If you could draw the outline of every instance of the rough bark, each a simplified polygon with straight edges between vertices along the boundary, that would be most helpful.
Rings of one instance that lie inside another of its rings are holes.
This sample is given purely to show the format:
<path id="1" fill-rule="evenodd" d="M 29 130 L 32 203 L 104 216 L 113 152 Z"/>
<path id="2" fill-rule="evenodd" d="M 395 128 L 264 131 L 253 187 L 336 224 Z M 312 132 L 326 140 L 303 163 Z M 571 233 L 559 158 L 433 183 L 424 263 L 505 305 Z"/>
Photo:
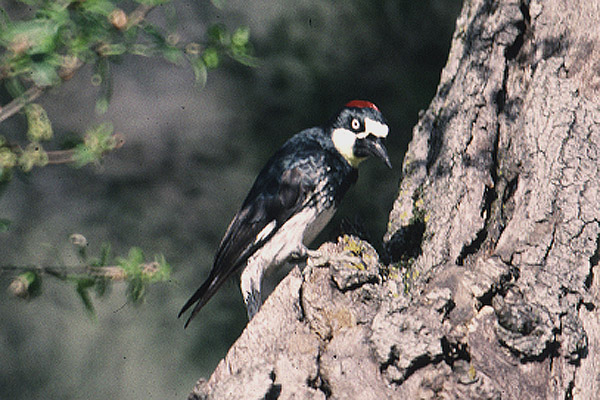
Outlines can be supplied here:
<path id="1" fill-rule="evenodd" d="M 350 236 L 323 247 L 332 257 L 327 267 L 309 266 L 301 273 L 296 268 L 273 293 L 208 381 L 200 381 L 190 397 L 204 399 L 379 399 L 383 398 L 558 399 L 600 399 L 600 359 L 599 278 L 595 271 L 600 258 L 600 28 L 600 3 L 587 0 L 510 1 L 466 0 L 457 23 L 448 60 L 432 105 L 420 115 L 403 166 L 403 177 L 384 240 L 389 264 L 383 267 L 371 246 Z"/>

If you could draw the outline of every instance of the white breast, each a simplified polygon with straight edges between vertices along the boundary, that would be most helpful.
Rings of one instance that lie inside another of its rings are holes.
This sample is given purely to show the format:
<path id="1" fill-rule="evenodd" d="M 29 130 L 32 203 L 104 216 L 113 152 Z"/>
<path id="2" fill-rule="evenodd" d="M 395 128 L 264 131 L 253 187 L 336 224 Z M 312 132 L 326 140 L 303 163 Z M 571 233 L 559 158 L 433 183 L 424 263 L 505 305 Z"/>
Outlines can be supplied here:
<path id="1" fill-rule="evenodd" d="M 275 284 L 271 285 L 271 289 L 263 293 L 262 286 L 263 277 L 277 271 L 273 268 L 282 265 L 293 253 L 302 254 L 306 245 L 310 244 L 330 220 L 335 211 L 333 206 L 318 213 L 315 207 L 306 207 L 283 224 L 269 240 L 249 258 L 241 276 L 241 288 L 247 308 L 249 319 L 257 312 L 262 303 L 262 299 L 274 288 Z M 262 238 L 267 236 L 276 226 L 272 221 L 257 235 Z"/>

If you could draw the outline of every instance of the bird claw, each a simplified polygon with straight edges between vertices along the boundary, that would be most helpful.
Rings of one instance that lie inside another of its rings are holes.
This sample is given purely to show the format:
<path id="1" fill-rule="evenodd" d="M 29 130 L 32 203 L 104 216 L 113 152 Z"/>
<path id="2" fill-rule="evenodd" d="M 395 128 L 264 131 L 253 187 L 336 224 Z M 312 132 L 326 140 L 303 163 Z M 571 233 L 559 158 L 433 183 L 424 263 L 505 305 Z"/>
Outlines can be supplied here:
<path id="1" fill-rule="evenodd" d="M 311 267 L 321 267 L 326 266 L 330 263 L 331 259 L 330 255 L 326 253 L 323 253 L 317 250 L 313 250 L 315 251 L 310 251 L 309 255 L 309 259 L 307 261 L 307 265 Z"/>
<path id="2" fill-rule="evenodd" d="M 308 248 L 302 248 L 296 250 L 291 253 L 289 257 L 290 261 L 295 262 L 304 262 L 310 257 Z"/>
<path id="3" fill-rule="evenodd" d="M 324 254 L 318 250 L 311 250 L 305 247 L 304 248 L 298 249 L 292 253 L 291 253 L 289 258 L 292 263 L 303 264 L 310 267 L 317 266 L 324 266 L 328 264 L 330 260 L 330 255 Z"/>

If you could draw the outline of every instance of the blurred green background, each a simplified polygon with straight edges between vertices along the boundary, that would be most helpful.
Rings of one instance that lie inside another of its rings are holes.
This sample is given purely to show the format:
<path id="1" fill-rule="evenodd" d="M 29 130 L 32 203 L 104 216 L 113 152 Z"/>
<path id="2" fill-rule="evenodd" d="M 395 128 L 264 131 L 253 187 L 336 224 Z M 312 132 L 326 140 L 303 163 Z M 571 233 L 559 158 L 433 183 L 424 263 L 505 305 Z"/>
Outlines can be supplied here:
<path id="1" fill-rule="evenodd" d="M 141 246 L 147 254 L 162 253 L 173 268 L 172 281 L 152 286 L 144 303 L 136 307 L 126 302 L 122 286 L 116 284 L 110 295 L 94 300 L 98 321 L 91 321 L 74 291 L 68 285 L 46 277 L 41 296 L 29 302 L 12 297 L 6 290 L 14 275 L 0 272 L 0 399 L 184 399 L 198 378 L 208 376 L 246 325 L 245 309 L 235 279 L 218 293 L 185 331 L 176 316 L 181 306 L 206 277 L 222 234 L 243 200 L 257 173 L 272 152 L 294 133 L 325 122 L 341 105 L 352 99 L 369 99 L 379 106 L 392 128 L 387 144 L 394 167 L 392 172 L 375 159 L 364 164 L 357 185 L 350 191 L 324 237 L 333 236 L 342 217 L 360 222 L 378 248 L 397 189 L 403 156 L 419 111 L 427 106 L 435 92 L 460 7 L 459 0 L 246 1 L 226 0 L 219 9 L 209 2 L 175 0 L 176 30 L 181 37 L 203 36 L 208 25 L 219 22 L 232 27 L 248 25 L 259 66 L 253 69 L 228 60 L 210 74 L 204 90 L 193 86 L 193 72 L 158 59 L 128 57 L 114 68 L 114 94 L 107 113 L 99 117 L 93 112 L 98 89 L 90 85 L 91 69 L 83 68 L 71 80 L 43 95 L 39 102 L 47 109 L 57 136 L 83 131 L 94 122 L 110 121 L 126 140 L 125 146 L 107 156 L 100 167 L 49 166 L 15 178 L 0 198 L 0 217 L 13 221 L 9 231 L 0 234 L 0 264 L 65 265 L 76 264 L 76 253 L 67 238 L 77 232 L 88 238 L 90 253 L 98 253 L 103 242 L 110 242 L 116 254 L 125 255 L 131 246 Z M 11 130 L 21 129 L 25 118 L 17 116 L 0 125 L 0 134 L 8 136 Z M 12 1 L 0 1 L 7 11 L 20 11 Z M 160 6 L 149 15 L 149 19 L 163 19 Z"/>

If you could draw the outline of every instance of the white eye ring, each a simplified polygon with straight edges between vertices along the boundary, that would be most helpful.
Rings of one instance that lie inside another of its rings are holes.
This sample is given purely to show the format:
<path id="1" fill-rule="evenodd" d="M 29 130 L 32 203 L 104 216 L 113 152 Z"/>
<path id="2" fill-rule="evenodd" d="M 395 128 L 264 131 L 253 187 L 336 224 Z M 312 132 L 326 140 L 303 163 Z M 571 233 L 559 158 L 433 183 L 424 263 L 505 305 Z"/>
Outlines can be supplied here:
<path id="1" fill-rule="evenodd" d="M 359 129 L 361 125 L 359 120 L 355 118 L 353 118 L 351 122 L 351 128 L 356 131 L 357 130 Z"/>

